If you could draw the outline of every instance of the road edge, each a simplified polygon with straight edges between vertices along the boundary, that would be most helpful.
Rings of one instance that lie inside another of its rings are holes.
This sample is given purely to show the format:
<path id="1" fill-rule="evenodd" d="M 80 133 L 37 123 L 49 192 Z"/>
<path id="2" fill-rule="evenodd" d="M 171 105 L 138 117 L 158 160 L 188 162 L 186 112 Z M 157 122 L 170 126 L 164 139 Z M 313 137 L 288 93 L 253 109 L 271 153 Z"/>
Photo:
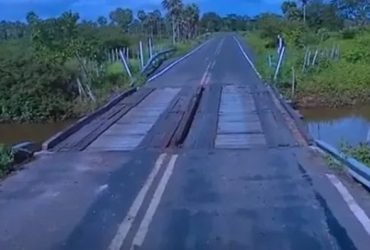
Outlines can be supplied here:
<path id="1" fill-rule="evenodd" d="M 147 83 L 156 79 L 161 76 L 169 70 L 175 66 L 179 63 L 183 61 L 193 54 L 198 51 L 211 41 L 214 38 L 210 38 L 193 49 L 181 57 L 177 59 L 173 62 L 152 76 L 146 81 Z"/>
<path id="2" fill-rule="evenodd" d="M 278 90 L 271 84 L 267 83 L 263 80 L 262 76 L 257 69 L 248 53 L 245 49 L 246 44 L 247 44 L 244 40 L 240 39 L 240 35 L 233 35 L 233 39 L 234 39 L 243 55 L 258 77 L 267 88 L 271 96 L 277 100 L 281 105 L 284 110 L 288 115 L 287 119 L 288 118 L 293 122 L 294 126 L 298 131 L 300 135 L 305 141 L 309 145 L 313 145 L 314 141 L 309 133 L 307 128 L 300 118 L 296 112 L 286 101 L 282 96 Z"/>

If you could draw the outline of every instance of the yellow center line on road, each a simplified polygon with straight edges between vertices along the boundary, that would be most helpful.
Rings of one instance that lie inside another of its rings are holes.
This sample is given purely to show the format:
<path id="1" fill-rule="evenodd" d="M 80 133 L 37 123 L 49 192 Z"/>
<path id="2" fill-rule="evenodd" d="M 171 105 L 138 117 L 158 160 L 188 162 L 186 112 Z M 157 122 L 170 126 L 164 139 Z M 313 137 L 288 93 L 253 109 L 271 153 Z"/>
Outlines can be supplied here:
<path id="1" fill-rule="evenodd" d="M 202 86 L 206 86 L 210 83 L 211 79 L 211 72 L 214 68 L 216 64 L 216 58 L 221 52 L 222 46 L 223 48 L 224 41 L 225 39 L 223 38 L 219 43 L 216 49 L 214 58 L 210 61 L 201 79 L 200 84 Z"/>
<path id="2" fill-rule="evenodd" d="M 142 221 L 135 235 L 130 249 L 133 250 L 137 249 L 141 247 L 144 241 L 148 231 L 153 218 L 159 205 L 167 185 L 173 173 L 178 156 L 179 155 L 172 155 L 170 160 L 162 177 L 157 187 Z"/>
<path id="3" fill-rule="evenodd" d="M 125 218 L 120 224 L 116 234 L 110 244 L 109 250 L 118 250 L 122 247 L 123 243 L 126 238 L 139 211 L 145 199 L 154 180 L 158 174 L 165 161 L 168 156 L 167 154 L 163 153 L 157 159 L 155 163 L 154 167 L 134 201 L 129 210 Z"/>

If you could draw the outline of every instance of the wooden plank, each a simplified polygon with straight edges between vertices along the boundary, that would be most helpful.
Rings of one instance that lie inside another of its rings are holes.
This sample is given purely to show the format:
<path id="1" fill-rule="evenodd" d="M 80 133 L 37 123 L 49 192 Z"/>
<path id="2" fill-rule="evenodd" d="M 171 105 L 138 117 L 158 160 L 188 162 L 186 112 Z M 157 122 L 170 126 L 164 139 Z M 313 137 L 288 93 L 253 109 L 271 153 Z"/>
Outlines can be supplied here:
<path id="1" fill-rule="evenodd" d="M 185 141 L 187 134 L 188 134 L 193 121 L 197 110 L 199 106 L 202 95 L 204 89 L 201 87 L 199 87 L 194 94 L 191 99 L 186 110 L 181 118 L 179 125 L 176 130 L 168 145 L 168 146 L 172 147 L 176 147 L 183 143 Z"/>
<path id="2" fill-rule="evenodd" d="M 192 88 L 183 88 L 178 95 L 172 102 L 168 109 L 162 114 L 158 121 L 153 127 L 150 133 L 146 136 L 142 142 L 139 147 L 163 148 L 162 149 L 166 148 L 170 141 L 183 115 L 190 100 L 191 96 L 191 92 Z"/>
<path id="3" fill-rule="evenodd" d="M 137 95 L 133 96 L 127 100 L 123 101 L 126 105 L 122 108 L 116 113 L 104 120 L 92 131 L 85 137 L 76 144 L 73 149 L 80 151 L 84 149 L 105 131 L 115 123 L 123 116 L 142 101 L 154 90 L 150 88 L 145 88 L 137 94 Z"/>
<path id="4" fill-rule="evenodd" d="M 117 150 L 123 145 L 121 149 L 130 150 L 135 149 L 144 139 L 162 114 L 170 105 L 173 100 L 177 95 L 180 89 L 178 88 L 168 88 L 164 89 L 157 89 L 136 106 L 98 137 L 90 146 L 94 147 L 97 141 L 99 150 L 109 150 L 113 148 Z M 144 116 L 151 117 L 148 123 L 138 123 L 137 120 L 141 121 Z M 138 113 L 141 116 L 137 116 Z"/>
<path id="5" fill-rule="evenodd" d="M 167 147 L 167 146 L 170 142 L 179 123 L 183 115 L 182 113 L 172 113 L 170 112 L 166 114 L 166 115 L 158 124 L 156 128 L 151 134 L 146 137 L 141 145 L 142 146 L 154 148 L 159 148 L 163 149 Z"/>
<path id="6" fill-rule="evenodd" d="M 248 148 L 252 148 L 266 145 L 266 141 L 264 135 L 262 134 L 218 134 L 216 138 L 215 143 L 215 147 L 218 148 L 239 148 L 243 149 Z"/>
<path id="7" fill-rule="evenodd" d="M 100 108 L 89 114 L 83 117 L 69 127 L 63 130 L 46 141 L 42 145 L 43 150 L 51 150 L 59 144 L 78 131 L 91 122 L 95 119 L 109 111 L 113 107 L 123 100 L 131 95 L 136 92 L 137 88 L 131 88 L 116 97 Z"/>
<path id="8" fill-rule="evenodd" d="M 210 148 L 214 146 L 214 142 L 217 131 L 218 112 L 221 96 L 221 85 L 217 84 L 205 87 L 200 104 L 198 108 L 197 113 L 193 122 L 191 130 L 184 144 L 184 147 L 199 148 Z"/>

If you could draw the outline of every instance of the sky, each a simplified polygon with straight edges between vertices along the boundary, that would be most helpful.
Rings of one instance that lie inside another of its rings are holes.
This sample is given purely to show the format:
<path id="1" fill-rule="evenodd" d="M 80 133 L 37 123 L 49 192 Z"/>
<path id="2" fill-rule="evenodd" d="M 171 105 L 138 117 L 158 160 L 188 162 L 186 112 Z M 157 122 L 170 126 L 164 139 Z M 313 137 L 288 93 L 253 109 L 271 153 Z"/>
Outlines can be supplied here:
<path id="1" fill-rule="evenodd" d="M 99 16 L 107 16 L 110 11 L 118 7 L 127 8 L 131 8 L 136 12 L 137 10 L 142 9 L 147 11 L 155 9 L 161 9 L 161 0 L 0 0 L 0 20 L 24 20 L 27 12 L 33 11 L 41 17 L 51 17 L 56 16 L 65 11 L 72 10 L 80 13 L 81 18 L 86 19 L 95 19 Z M 279 12 L 281 3 L 284 0 L 184 0 L 185 3 L 193 2 L 198 4 L 202 12 L 214 11 L 222 15 L 233 13 L 253 16 L 262 12 Z"/>

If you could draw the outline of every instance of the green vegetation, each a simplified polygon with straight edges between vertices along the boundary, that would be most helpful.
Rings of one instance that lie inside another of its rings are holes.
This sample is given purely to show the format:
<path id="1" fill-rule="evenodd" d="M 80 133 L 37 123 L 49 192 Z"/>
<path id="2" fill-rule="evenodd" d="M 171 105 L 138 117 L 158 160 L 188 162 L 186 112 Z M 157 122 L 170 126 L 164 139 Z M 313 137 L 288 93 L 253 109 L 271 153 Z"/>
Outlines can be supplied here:
<path id="1" fill-rule="evenodd" d="M 333 170 L 338 171 L 342 171 L 344 170 L 343 166 L 340 162 L 336 160 L 332 157 L 328 155 L 327 154 L 324 158 L 325 161 L 328 167 Z"/>
<path id="2" fill-rule="evenodd" d="M 78 15 L 68 12 L 57 18 L 42 20 L 33 13 L 29 13 L 27 17 L 28 23 L 15 27 L 8 23 L 2 23 L 2 28 L 7 37 L 3 33 L 0 49 L 0 120 L 4 121 L 13 120 L 24 121 L 51 120 L 59 120 L 73 117 L 90 110 L 107 98 L 113 91 L 122 89 L 128 86 L 129 78 L 123 73 L 122 68 L 118 71 L 117 66 L 108 61 L 105 55 L 107 50 L 129 47 L 132 41 L 115 26 L 98 26 L 93 23 L 84 22 L 80 23 Z M 8 37 L 16 31 L 14 37 Z"/>
<path id="3" fill-rule="evenodd" d="M 298 105 L 306 107 L 319 106 L 328 106 L 332 107 L 357 104 L 370 102 L 370 28 L 369 24 L 370 8 L 364 1 L 336 0 L 329 2 L 314 0 L 304 1 L 300 4 L 292 1 L 282 3 L 283 16 L 266 13 L 261 15 L 256 18 L 254 29 L 243 34 L 256 53 L 256 66 L 266 81 L 273 82 L 272 76 L 275 70 L 277 58 L 276 45 L 276 40 L 279 33 L 285 40 L 287 49 L 280 74 L 276 83 L 282 92 L 288 97 L 297 101 Z M 295 95 L 291 97 L 292 73 L 294 67 L 296 90 Z M 310 51 L 310 65 L 303 70 L 306 57 L 307 62 L 308 51 Z M 267 61 L 270 55 L 273 63 L 271 67 Z M 316 60 L 313 59 L 317 50 Z"/>
<path id="4" fill-rule="evenodd" d="M 12 168 L 13 156 L 10 149 L 5 146 L 1 144 L 0 145 L 0 178 L 11 172 Z"/>
<path id="5" fill-rule="evenodd" d="M 354 158 L 363 163 L 369 167 L 370 167 L 370 144 L 368 143 L 360 143 L 359 145 L 353 146 L 347 144 L 343 144 L 341 147 L 342 152 L 343 150 L 343 153 Z"/>
<path id="6" fill-rule="evenodd" d="M 162 4 L 166 13 L 156 10 L 149 12 L 141 10 L 135 15 L 131 9 L 118 8 L 109 13 L 109 17 L 99 16 L 96 21 L 80 20 L 78 13 L 67 12 L 56 18 L 41 19 L 35 12 L 27 13 L 26 22 L 0 21 L 0 122 L 19 121 L 61 120 L 80 116 L 85 113 L 94 109 L 116 92 L 120 92 L 131 84 L 133 80 L 129 78 L 118 59 L 117 50 L 129 50 L 129 66 L 136 82 L 140 84 L 146 81 L 144 76 L 140 76 L 139 41 L 143 41 L 144 57 L 145 61 L 149 60 L 148 41 L 150 37 L 154 45 L 154 53 L 169 48 L 174 44 L 177 49 L 177 55 L 184 53 L 199 41 L 204 40 L 202 34 L 224 30 L 247 30 L 251 22 L 251 18 L 237 15 L 229 15 L 225 17 L 221 17 L 215 13 L 205 13 L 201 17 L 199 7 L 195 4 L 185 4 L 180 0 L 163 0 Z"/>

